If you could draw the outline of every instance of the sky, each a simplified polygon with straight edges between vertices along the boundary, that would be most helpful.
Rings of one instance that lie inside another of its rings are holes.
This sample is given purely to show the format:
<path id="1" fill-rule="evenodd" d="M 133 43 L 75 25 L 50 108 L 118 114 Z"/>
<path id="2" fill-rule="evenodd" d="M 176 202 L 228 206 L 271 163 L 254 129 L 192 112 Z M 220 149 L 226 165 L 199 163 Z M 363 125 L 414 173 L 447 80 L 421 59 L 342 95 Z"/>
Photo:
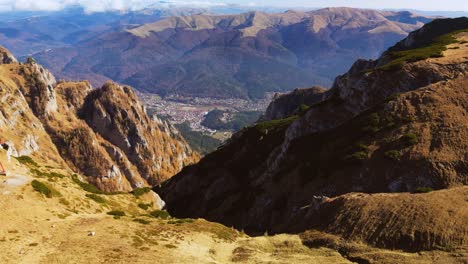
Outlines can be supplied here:
<path id="1" fill-rule="evenodd" d="M 468 0 L 235 0 L 168 0 L 164 1 L 158 0 L 0 0 L 0 11 L 56 11 L 72 5 L 80 5 L 90 12 L 113 10 L 137 10 L 159 2 L 170 2 L 180 5 L 191 5 L 203 7 L 220 5 L 235 4 L 254 6 L 292 7 L 306 7 L 315 8 L 337 6 L 341 6 L 378 9 L 412 9 L 434 11 L 468 11 Z"/>

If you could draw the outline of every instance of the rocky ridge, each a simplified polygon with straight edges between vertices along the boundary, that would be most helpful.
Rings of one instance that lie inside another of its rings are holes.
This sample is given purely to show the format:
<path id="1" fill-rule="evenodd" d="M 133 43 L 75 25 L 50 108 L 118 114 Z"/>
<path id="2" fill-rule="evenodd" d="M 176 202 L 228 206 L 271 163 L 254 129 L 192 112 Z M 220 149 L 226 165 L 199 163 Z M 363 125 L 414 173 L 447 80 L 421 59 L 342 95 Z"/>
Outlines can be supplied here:
<path id="1" fill-rule="evenodd" d="M 3 101 L 13 100 L 17 101 L 12 105 L 3 105 L 2 123 L 10 125 L 8 130 L 26 133 L 22 143 L 12 141 L 10 151 L 13 156 L 32 155 L 40 148 L 49 148 L 54 150 L 49 155 L 60 164 L 66 162 L 71 169 L 84 175 L 102 190 L 107 192 L 128 191 L 138 188 L 159 183 L 181 170 L 184 166 L 196 161 L 199 157 L 180 136 L 175 137 L 174 128 L 157 120 L 152 120 L 146 113 L 145 109 L 131 88 L 117 85 L 113 83 L 106 83 L 102 88 L 94 90 L 88 82 L 57 82 L 51 73 L 33 61 L 20 65 L 10 56 L 9 63 L 2 65 L 4 86 L 2 90 Z M 18 115 L 29 117 L 31 121 L 22 120 Z M 14 105 L 22 107 L 15 112 L 10 113 L 15 109 Z M 39 129 L 39 133 L 33 130 Z"/>

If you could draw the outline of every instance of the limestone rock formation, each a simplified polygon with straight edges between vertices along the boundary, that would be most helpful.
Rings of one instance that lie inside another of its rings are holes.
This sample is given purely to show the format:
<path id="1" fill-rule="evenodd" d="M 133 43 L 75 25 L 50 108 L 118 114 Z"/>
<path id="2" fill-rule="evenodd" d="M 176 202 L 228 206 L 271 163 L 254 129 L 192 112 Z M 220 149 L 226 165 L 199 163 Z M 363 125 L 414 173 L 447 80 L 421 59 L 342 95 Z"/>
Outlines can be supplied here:
<path id="1" fill-rule="evenodd" d="M 52 149 L 50 156 L 62 165 L 66 162 L 71 169 L 84 175 L 102 190 L 109 192 L 126 191 L 141 187 L 157 184 L 175 174 L 185 166 L 198 160 L 198 156 L 180 136 L 175 136 L 174 128 L 149 118 L 144 107 L 130 87 L 123 87 L 109 82 L 101 88 L 94 90 L 88 82 L 57 82 L 52 74 L 32 60 L 24 64 L 13 63 L 2 66 L 2 104 L 0 122 L 12 133 L 19 131 L 25 134 L 16 142 L 8 142 L 12 156 L 33 155 L 39 148 Z M 2 132 L 2 136 L 8 138 L 6 132 Z"/>

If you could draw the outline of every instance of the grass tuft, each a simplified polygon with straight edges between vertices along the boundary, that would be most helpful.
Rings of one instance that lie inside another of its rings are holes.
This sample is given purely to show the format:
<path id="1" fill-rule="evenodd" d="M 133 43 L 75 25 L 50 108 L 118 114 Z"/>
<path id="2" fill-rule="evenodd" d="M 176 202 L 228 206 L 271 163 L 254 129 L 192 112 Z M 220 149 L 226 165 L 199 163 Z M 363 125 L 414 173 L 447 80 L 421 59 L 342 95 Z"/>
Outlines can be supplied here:
<path id="1" fill-rule="evenodd" d="M 125 212 L 117 210 L 112 210 L 114 211 L 110 211 L 106 214 L 116 217 L 122 217 L 126 215 Z"/>
<path id="2" fill-rule="evenodd" d="M 150 214 L 152 217 L 157 218 L 166 219 L 170 218 L 170 214 L 166 211 L 162 210 L 154 210 L 156 211 L 152 211 Z"/>
<path id="3" fill-rule="evenodd" d="M 415 193 L 428 193 L 434 191 L 433 188 L 429 187 L 418 187 L 415 191 Z"/>
<path id="4" fill-rule="evenodd" d="M 24 165 L 36 167 L 40 167 L 39 166 L 31 157 L 27 156 L 21 156 L 19 157 L 15 157 L 18 161 L 19 162 Z"/>
<path id="5" fill-rule="evenodd" d="M 85 196 L 93 200 L 98 203 L 103 204 L 105 204 L 107 201 L 105 199 L 98 195 L 94 194 L 86 194 Z"/>

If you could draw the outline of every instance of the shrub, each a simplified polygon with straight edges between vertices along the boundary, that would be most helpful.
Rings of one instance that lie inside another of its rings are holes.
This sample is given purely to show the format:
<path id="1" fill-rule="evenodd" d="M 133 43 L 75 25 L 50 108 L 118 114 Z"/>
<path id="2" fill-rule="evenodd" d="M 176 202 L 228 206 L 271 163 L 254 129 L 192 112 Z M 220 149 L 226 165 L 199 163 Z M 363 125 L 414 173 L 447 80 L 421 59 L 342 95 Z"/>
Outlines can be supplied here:
<path id="1" fill-rule="evenodd" d="M 360 152 L 356 152 L 348 156 L 347 157 L 346 159 L 350 161 L 362 161 L 367 159 L 368 158 L 368 154 L 367 153 L 363 151 L 358 151 Z"/>
<path id="2" fill-rule="evenodd" d="M 53 179 L 56 178 L 63 178 L 66 176 L 64 175 L 59 173 L 53 172 L 44 172 L 40 170 L 35 168 L 31 168 L 30 171 L 33 174 L 37 177 Z"/>
<path id="3" fill-rule="evenodd" d="M 151 188 L 149 187 L 142 187 L 144 188 L 140 188 L 134 189 L 131 193 L 136 197 L 138 197 L 150 192 L 151 190 Z"/>
<path id="4" fill-rule="evenodd" d="M 16 157 L 16 158 L 21 164 L 30 166 L 39 167 L 39 166 L 31 157 L 27 156 L 19 156 L 21 157 Z"/>
<path id="5" fill-rule="evenodd" d="M 132 220 L 135 222 L 139 222 L 138 223 L 147 225 L 148 224 L 152 222 L 146 220 L 137 218 L 137 219 Z"/>
<path id="6" fill-rule="evenodd" d="M 302 105 L 299 105 L 297 110 L 296 112 L 300 115 L 302 115 L 306 113 L 310 108 L 311 107 L 305 104 L 300 104 Z"/>
<path id="7" fill-rule="evenodd" d="M 57 191 L 43 183 L 39 181 L 35 180 L 34 179 L 31 183 L 32 186 L 34 190 L 40 193 L 45 195 L 46 197 L 51 198 L 54 196 L 56 196 L 60 195 Z"/>
<path id="8" fill-rule="evenodd" d="M 139 205 L 138 203 L 138 207 L 144 210 L 148 210 L 151 206 L 151 204 L 140 203 Z"/>
<path id="9" fill-rule="evenodd" d="M 392 150 L 388 151 L 384 153 L 385 157 L 389 158 L 389 159 L 397 161 L 400 160 L 400 159 L 402 155 L 400 151 L 395 150 Z"/>
<path id="10" fill-rule="evenodd" d="M 398 99 L 401 95 L 401 93 L 396 93 L 394 94 L 393 94 L 386 98 L 385 101 L 386 102 L 394 101 Z"/>
<path id="11" fill-rule="evenodd" d="M 358 143 L 355 145 L 358 150 L 361 151 L 368 151 L 369 149 L 370 148 L 366 145 L 362 143 Z"/>
<path id="12" fill-rule="evenodd" d="M 380 117 L 377 113 L 373 113 L 366 118 L 366 126 L 363 128 L 364 132 L 372 132 L 374 133 L 379 131 L 380 129 Z"/>
<path id="13" fill-rule="evenodd" d="M 103 194 L 103 192 L 97 188 L 97 187 L 92 184 L 84 182 L 81 181 L 76 174 L 72 176 L 72 180 L 77 184 L 84 190 L 91 193 L 98 194 Z"/>
<path id="14" fill-rule="evenodd" d="M 434 191 L 431 187 L 418 187 L 415 191 L 415 193 L 428 193 Z"/>
<path id="15" fill-rule="evenodd" d="M 106 200 L 100 196 L 99 196 L 95 194 L 86 194 L 85 196 L 93 200 L 98 203 L 102 204 L 106 203 Z"/>
<path id="16" fill-rule="evenodd" d="M 416 134 L 409 132 L 402 136 L 402 138 L 401 138 L 404 143 L 409 145 L 413 145 L 418 143 L 418 138 Z"/>
<path id="17" fill-rule="evenodd" d="M 30 57 L 27 57 L 26 63 L 31 64 L 37 63 L 36 62 L 34 58 L 29 56 Z"/>
<path id="18" fill-rule="evenodd" d="M 168 219 L 170 216 L 168 212 L 163 210 L 155 210 L 150 213 L 151 216 L 155 218 Z"/>
<path id="19" fill-rule="evenodd" d="M 117 210 L 114 210 L 109 212 L 106 214 L 118 217 L 122 217 L 126 215 L 125 212 Z"/>

